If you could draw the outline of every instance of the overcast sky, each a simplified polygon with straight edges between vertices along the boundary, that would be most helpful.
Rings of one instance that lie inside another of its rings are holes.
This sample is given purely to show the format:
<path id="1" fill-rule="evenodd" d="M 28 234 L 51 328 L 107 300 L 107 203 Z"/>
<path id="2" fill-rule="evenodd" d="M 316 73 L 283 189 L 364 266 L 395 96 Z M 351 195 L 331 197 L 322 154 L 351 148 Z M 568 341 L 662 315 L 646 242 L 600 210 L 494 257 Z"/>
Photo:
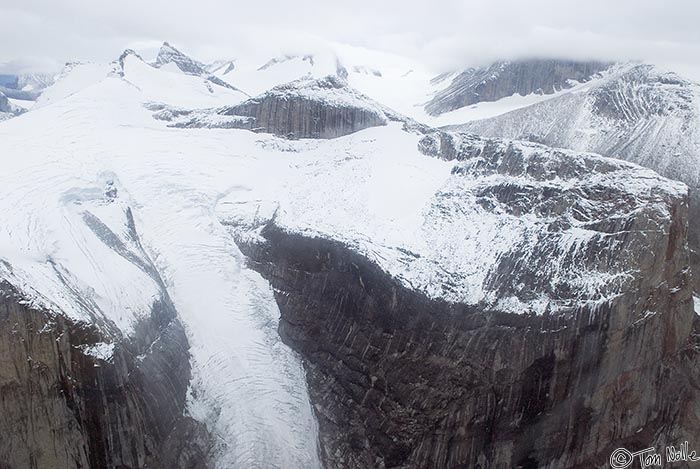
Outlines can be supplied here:
<path id="1" fill-rule="evenodd" d="M 682 67 L 700 67 L 700 1 L 694 0 L 485 0 L 481 1 L 465 0 L 352 0 L 260 0 L 256 1 L 174 0 L 0 0 L 0 71 L 9 71 L 27 67 L 44 68 L 73 59 L 111 61 L 125 48 L 147 49 L 167 40 L 202 60 L 244 56 L 248 54 L 308 48 L 319 39 L 351 44 L 397 53 L 419 59 L 438 72 L 502 58 L 533 56 L 609 59 L 639 59 Z"/>

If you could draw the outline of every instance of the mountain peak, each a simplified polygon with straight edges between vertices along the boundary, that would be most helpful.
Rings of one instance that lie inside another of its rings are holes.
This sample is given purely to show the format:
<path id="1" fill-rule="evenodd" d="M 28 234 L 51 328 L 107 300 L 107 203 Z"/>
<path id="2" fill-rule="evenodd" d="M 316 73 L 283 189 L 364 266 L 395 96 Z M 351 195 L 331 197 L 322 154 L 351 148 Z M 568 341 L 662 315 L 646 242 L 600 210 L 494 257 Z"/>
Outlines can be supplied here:
<path id="1" fill-rule="evenodd" d="M 128 57 L 132 56 L 136 59 L 143 62 L 143 58 L 137 53 L 132 49 L 125 49 L 116 61 L 113 63 L 115 67 L 115 72 L 120 76 L 124 77 L 124 72 L 125 62 Z"/>
<path id="2" fill-rule="evenodd" d="M 161 47 L 155 62 L 153 65 L 158 68 L 170 63 L 174 64 L 184 73 L 192 75 L 200 76 L 206 73 L 205 65 L 191 58 L 171 45 L 166 40 Z"/>
<path id="3" fill-rule="evenodd" d="M 143 60 L 141 56 L 136 52 L 132 49 L 131 49 L 126 48 L 122 53 L 118 59 L 121 63 L 125 58 L 129 56 L 133 56 L 139 59 L 139 60 Z"/>

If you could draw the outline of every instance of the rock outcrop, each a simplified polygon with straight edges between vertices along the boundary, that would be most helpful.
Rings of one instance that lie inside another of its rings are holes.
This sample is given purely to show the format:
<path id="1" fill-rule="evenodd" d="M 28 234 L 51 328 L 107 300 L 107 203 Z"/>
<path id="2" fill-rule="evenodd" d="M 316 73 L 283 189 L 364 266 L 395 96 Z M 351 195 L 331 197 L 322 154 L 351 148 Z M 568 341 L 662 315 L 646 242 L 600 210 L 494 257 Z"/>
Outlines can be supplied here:
<path id="1" fill-rule="evenodd" d="M 560 60 L 533 59 L 508 62 L 497 62 L 488 67 L 470 68 L 456 76 L 446 88 L 438 92 L 424 107 L 430 115 L 437 115 L 481 102 L 494 101 L 517 93 L 524 96 L 532 93 L 549 94 L 571 87 L 573 81 L 580 82 L 587 81 L 595 74 L 609 67 L 612 64 L 600 62 L 581 62 Z"/>
<path id="2" fill-rule="evenodd" d="M 349 87 L 346 81 L 340 77 L 331 75 L 321 79 L 304 78 L 287 84 L 278 86 L 263 94 L 239 104 L 212 111 L 196 111 L 176 109 L 164 109 L 155 115 L 157 119 L 173 121 L 173 127 L 235 128 L 251 130 L 257 132 L 270 133 L 290 139 L 309 138 L 334 138 L 350 134 L 369 127 L 385 125 L 393 114 L 382 106 Z"/>
<path id="3" fill-rule="evenodd" d="M 700 424 L 700 382 L 697 321 L 692 307 L 687 244 L 687 194 L 648 177 L 642 169 L 622 189 L 602 184 L 575 184 L 583 174 L 623 175 L 619 162 L 593 157 L 550 154 L 541 159 L 519 146 L 442 133 L 424 138 L 420 147 L 437 157 L 460 160 L 453 171 L 454 179 L 480 179 L 484 184 L 467 192 L 443 189 L 432 203 L 449 216 L 448 201 L 459 197 L 463 208 L 473 196 L 485 212 L 499 214 L 506 228 L 509 219 L 537 218 L 548 228 L 529 241 L 497 257 L 494 265 L 485 265 L 484 287 L 501 298 L 516 296 L 519 304 L 455 302 L 413 288 L 350 242 L 285 230 L 274 218 L 247 236 L 244 227 L 232 228 L 243 251 L 273 286 L 281 313 L 280 332 L 284 340 L 305 357 L 310 390 L 319 421 L 323 457 L 327 467 L 432 468 L 572 468 L 605 467 L 612 451 L 621 446 L 634 450 L 678 443 L 694 437 Z M 597 233 L 586 241 L 555 237 L 578 220 L 579 228 Z M 586 269 L 609 273 L 604 290 L 586 288 L 593 279 Z M 542 294 L 550 300 L 537 315 L 529 308 Z M 458 289 L 463 279 L 453 275 L 450 288 Z"/>
<path id="4" fill-rule="evenodd" d="M 578 151 L 588 151 L 633 162 L 652 169 L 666 177 L 682 181 L 690 187 L 690 213 L 689 240 L 693 256 L 693 269 L 698 271 L 700 263 L 700 224 L 694 222 L 700 215 L 700 93 L 700 86 L 677 75 L 646 64 L 625 64 L 611 69 L 604 79 L 596 81 L 588 89 L 575 93 L 566 93 L 561 96 L 495 117 L 453 127 L 459 130 L 493 138 L 508 138 L 529 140 L 560 148 L 568 148 Z"/>
<path id="5" fill-rule="evenodd" d="M 95 324 L 72 321 L 63 316 L 32 307 L 11 285 L 4 283 L 0 286 L 0 415 L 0 467 L 9 469 L 32 468 L 120 467 L 205 468 L 210 438 L 204 426 L 183 414 L 189 375 L 189 361 L 187 338 L 167 297 L 154 304 L 151 317 L 140 324 L 138 337 L 121 341 L 113 329 L 108 334 Z"/>
<path id="6" fill-rule="evenodd" d="M 131 209 L 119 194 L 113 181 L 108 181 L 103 190 L 77 189 L 65 195 L 64 219 L 72 219 L 72 233 L 82 243 L 79 251 L 88 259 L 98 255 L 112 287 L 121 281 L 138 283 L 132 290 L 116 287 L 120 305 L 115 311 L 102 295 L 78 280 L 81 258 L 74 264 L 65 264 L 50 257 L 44 261 L 50 275 L 42 277 L 36 264 L 31 271 L 0 258 L 0 432 L 0 467 L 4 469 L 43 468 L 61 469 L 86 468 L 206 468 L 212 439 L 205 426 L 185 415 L 185 404 L 191 373 L 188 341 L 163 281 L 141 245 Z M 149 293 L 141 297 L 134 291 L 142 287 Z"/>
<path id="7" fill-rule="evenodd" d="M 0 93 L 0 112 L 5 113 L 13 112 L 12 111 L 8 98 L 2 93 Z"/>
<path id="8" fill-rule="evenodd" d="M 24 110 L 15 106 L 11 103 L 6 95 L 0 90 L 0 121 L 21 114 Z"/>
<path id="9" fill-rule="evenodd" d="M 168 64 L 173 64 L 182 72 L 186 74 L 201 77 L 214 84 L 234 90 L 239 91 L 237 88 L 209 72 L 206 65 L 191 58 L 166 42 L 164 42 L 160 49 L 157 57 L 155 61 L 152 65 L 158 69 Z"/>

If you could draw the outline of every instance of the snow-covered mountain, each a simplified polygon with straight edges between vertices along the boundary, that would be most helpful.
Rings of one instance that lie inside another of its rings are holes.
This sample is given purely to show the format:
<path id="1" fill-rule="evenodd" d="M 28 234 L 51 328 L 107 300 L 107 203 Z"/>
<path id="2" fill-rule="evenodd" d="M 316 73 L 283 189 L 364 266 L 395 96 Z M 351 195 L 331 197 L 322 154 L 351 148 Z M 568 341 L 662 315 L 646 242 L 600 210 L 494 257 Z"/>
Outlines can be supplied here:
<path id="1" fill-rule="evenodd" d="M 401 120 L 399 116 L 380 104 L 351 88 L 344 79 L 334 74 L 320 79 L 303 78 L 283 85 L 279 85 L 261 95 L 238 104 L 215 109 L 193 110 L 163 106 L 150 106 L 156 111 L 155 118 L 171 122 L 171 127 L 204 128 L 237 128 L 279 135 L 290 139 L 307 138 L 332 138 L 350 134 L 369 127 L 386 125 L 390 119 Z"/>
<path id="2" fill-rule="evenodd" d="M 6 119 L 21 114 L 25 110 L 31 108 L 44 89 L 53 84 L 54 78 L 52 75 L 44 74 L 35 74 L 23 73 L 12 75 L 0 75 L 0 119 Z"/>
<path id="3" fill-rule="evenodd" d="M 700 184 L 700 125 L 700 85 L 652 65 L 631 63 L 616 66 L 607 73 L 603 79 L 596 80 L 583 90 L 561 94 L 550 99 L 494 118 L 467 123 L 458 128 L 490 136 L 531 140 L 555 146 L 619 157 L 652 168 L 669 177 L 682 180 L 695 188 Z"/>
<path id="4" fill-rule="evenodd" d="M 582 62 L 548 59 L 532 59 L 528 60 L 508 61 L 497 62 L 487 67 L 470 68 L 453 77 L 449 74 L 439 76 L 433 79 L 434 83 L 450 83 L 440 91 L 424 106 L 430 115 L 437 115 L 482 102 L 491 102 L 517 94 L 524 96 L 532 94 L 548 95 L 564 89 L 571 88 L 574 84 L 590 80 L 597 73 L 610 67 L 611 63 L 597 62 Z"/>
<path id="5" fill-rule="evenodd" d="M 22 113 L 24 110 L 23 108 L 17 105 L 7 97 L 4 93 L 0 92 L 0 121 L 13 117 Z"/>
<path id="6" fill-rule="evenodd" d="M 168 42 L 164 42 L 158 53 L 156 60 L 151 64 L 157 68 L 163 68 L 172 72 L 179 71 L 186 74 L 201 77 L 215 85 L 229 88 L 239 91 L 229 83 L 219 78 L 216 74 L 211 72 L 206 65 L 191 58 L 172 46 Z"/>
<path id="7" fill-rule="evenodd" d="M 223 79 L 224 78 L 235 69 L 235 61 L 231 60 L 219 60 L 207 65 L 206 69 L 211 73 Z"/>
<path id="8" fill-rule="evenodd" d="M 646 64 L 629 63 L 615 66 L 606 72 L 602 78 L 590 82 L 586 87 L 563 93 L 548 100 L 488 119 L 469 122 L 454 128 L 491 137 L 523 139 L 563 148 L 593 152 L 630 161 L 650 168 L 667 177 L 685 182 L 691 189 L 691 205 L 692 221 L 690 227 L 691 247 L 696 251 L 700 246 L 700 225 L 694 222 L 700 214 L 700 85 L 671 72 Z"/>
<path id="9" fill-rule="evenodd" d="M 395 57 L 340 46 L 330 54 L 287 56 L 253 66 L 242 61 L 208 67 L 165 43 L 153 64 L 128 49 L 111 64 L 70 63 L 29 112 L 0 124 L 0 150 L 3 160 L 0 237 L 0 353 L 0 423 L 0 460 L 11 467 L 313 468 L 318 467 L 596 467 L 621 443 L 661 446 L 697 434 L 700 413 L 698 352 L 687 246 L 688 187 L 635 164 L 579 151 L 436 129 L 410 118 L 424 114 L 420 99 L 432 90 L 426 73 Z M 674 105 L 678 85 L 666 79 L 643 109 L 652 117 Z M 555 93 L 547 102 L 588 93 L 602 76 Z M 256 93 L 256 76 L 273 86 Z M 605 113 L 627 112 L 627 107 L 609 105 Z"/>
<path id="10" fill-rule="evenodd" d="M 393 54 L 341 44 L 329 43 L 315 49 L 266 57 L 238 59 L 216 62 L 209 67 L 216 76 L 229 82 L 252 96 L 257 96 L 277 86 L 301 79 L 320 79 L 330 76 L 336 76 L 347 81 L 351 87 L 402 114 L 426 123 L 432 123 L 433 117 L 426 114 L 423 107 L 438 88 L 430 82 L 435 73 L 417 61 Z M 459 123 L 463 121 L 447 118 L 444 123 Z"/>
<path id="11" fill-rule="evenodd" d="M 281 343 L 276 331 L 278 315 L 271 289 L 258 275 L 248 270 L 233 241 L 212 213 L 217 201 L 236 186 L 264 175 L 254 155 L 261 153 L 254 133 L 230 134 L 217 144 L 209 132 L 167 129 L 143 104 L 173 98 L 175 104 L 225 102 L 237 93 L 226 87 L 211 93 L 202 78 L 153 68 L 131 53 L 124 57 L 124 77 L 115 72 L 113 63 L 99 80 L 81 81 L 94 70 L 91 65 L 77 65 L 56 84 L 71 91 L 1 128 L 3 155 L 24 155 L 5 169 L 3 182 L 37 164 L 43 168 L 16 180 L 17 186 L 7 189 L 3 202 L 14 207 L 2 229 L 2 276 L 34 310 L 97 326 L 94 336 L 74 344 L 72 351 L 105 349 L 114 352 L 94 357 L 94 364 L 108 371 L 112 355 L 115 368 L 125 366 L 122 360 L 137 360 L 129 367 L 136 373 L 158 348 L 149 344 L 162 343 L 164 347 L 188 347 L 192 370 L 191 387 L 173 389 L 182 406 L 187 399 L 187 414 L 205 423 L 212 436 L 219 467 L 318 467 L 316 433 L 299 357 Z M 165 441 L 167 436 L 150 429 L 152 425 L 135 422 L 130 441 L 115 438 L 132 428 L 119 420 L 107 421 L 101 433 L 84 426 L 71 417 L 66 421 L 77 430 L 66 434 L 65 447 L 78 439 L 106 445 L 106 454 L 90 453 L 85 457 L 106 458 L 91 465 L 126 464 L 140 468 L 148 461 L 125 450 L 131 446 L 162 454 L 148 442 Z M 165 287 L 188 335 L 184 345 L 167 335 L 158 343 L 159 334 L 144 325 L 151 317 Z M 150 410 L 139 407 L 140 395 L 122 394 L 107 383 L 106 393 L 116 393 L 120 399 L 135 400 L 133 415 Z M 63 468 L 63 448 L 59 454 L 46 450 L 40 464 L 54 460 Z M 175 362 L 172 370 L 160 370 L 160 380 L 168 381 L 183 363 Z M 154 428 L 172 426 L 170 408 Z M 174 398 L 148 387 L 143 391 L 168 402 Z M 35 125 L 43 127 L 36 140 L 23 141 Z M 60 335 L 60 327 L 48 322 L 44 331 Z M 242 160 L 231 153 L 233 149 L 253 157 Z M 38 432 L 39 442 L 50 438 Z"/>

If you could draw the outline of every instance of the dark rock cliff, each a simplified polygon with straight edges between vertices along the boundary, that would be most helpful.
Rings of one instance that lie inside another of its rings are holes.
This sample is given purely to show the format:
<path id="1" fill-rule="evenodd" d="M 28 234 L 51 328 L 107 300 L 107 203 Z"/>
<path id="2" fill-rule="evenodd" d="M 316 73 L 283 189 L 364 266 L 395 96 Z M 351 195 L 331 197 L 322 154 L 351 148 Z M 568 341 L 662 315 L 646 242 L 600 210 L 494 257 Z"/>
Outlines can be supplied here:
<path id="1" fill-rule="evenodd" d="M 394 118 L 394 114 L 348 86 L 344 79 L 337 76 L 329 76 L 321 79 L 301 79 L 275 88 L 240 104 L 213 111 L 195 111 L 176 109 L 153 109 L 159 111 L 154 117 L 161 120 L 174 121 L 173 127 L 233 128 L 251 130 L 257 132 L 270 133 L 287 138 L 333 138 L 343 136 L 370 127 L 386 125 L 389 118 Z"/>
<path id="2" fill-rule="evenodd" d="M 45 302 L 14 275 L 20 270 L 0 258 L 0 266 L 7 280 L 0 280 L 0 469 L 140 468 L 199 469 L 207 468 L 211 439 L 205 426 L 185 415 L 185 404 L 191 371 L 188 339 L 163 282 L 141 243 L 131 208 L 124 203 L 114 182 L 109 180 L 101 193 L 75 189 L 66 216 L 75 215 L 76 228 L 82 225 L 91 240 L 109 248 L 102 256 L 106 265 L 110 254 L 134 267 L 113 274 L 128 274 L 136 282 L 153 282 L 154 298 L 136 307 L 144 309 L 134 315 L 133 332 L 125 333 L 100 309 L 96 292 L 77 287 L 64 265 L 52 259 L 48 260 L 59 282 L 61 295 L 69 297 L 76 314 L 69 314 L 51 301 Z"/>
<path id="3" fill-rule="evenodd" d="M 660 452 L 667 445 L 694 439 L 700 426 L 700 344 L 689 284 L 687 236 L 687 196 L 664 200 L 672 219 L 662 220 L 641 212 L 618 227 L 612 213 L 600 220 L 600 229 L 613 235 L 622 247 L 611 257 L 591 244 L 587 256 L 611 267 L 621 260 L 645 268 L 631 272 L 629 288 L 603 303 L 540 314 L 514 314 L 479 305 L 462 305 L 429 298 L 408 288 L 343 242 L 288 233 L 271 222 L 260 232 L 264 242 L 240 243 L 252 266 L 272 283 L 281 312 L 280 333 L 285 341 L 305 357 L 311 397 L 319 420 L 322 455 L 327 468 L 576 468 L 607 467 L 611 452 L 622 445 L 632 451 L 653 446 Z M 526 272 L 527 252 L 505 260 L 490 281 L 492 288 L 520 283 L 536 292 L 543 287 L 540 276 L 512 278 Z M 429 142 L 422 143 L 444 158 L 479 159 L 489 147 L 454 147 L 451 158 Z M 521 203 L 519 195 L 502 193 L 497 198 L 506 205 Z M 497 171 L 515 170 L 504 163 Z"/>
<path id="4" fill-rule="evenodd" d="M 437 115 L 481 102 L 498 100 L 516 93 L 524 96 L 532 93 L 547 94 L 570 87 L 570 80 L 587 81 L 594 74 L 607 68 L 612 64 L 599 62 L 582 62 L 559 60 L 534 59 L 509 62 L 499 62 L 487 67 L 469 69 L 457 75 L 447 87 L 436 94 L 425 106 L 427 112 L 432 115 Z"/>
<path id="5" fill-rule="evenodd" d="M 208 434 L 203 425 L 182 414 L 190 372 L 187 338 L 168 299 L 164 298 L 154 304 L 151 316 L 138 326 L 138 337 L 120 341 L 113 328 L 108 332 L 94 324 L 76 322 L 29 305 L 12 286 L 3 282 L 0 286 L 0 437 L 0 467 L 6 469 L 39 468 L 205 468 L 209 442 Z M 107 342 L 114 343 L 114 351 L 104 356 L 86 352 Z"/>
<path id="6" fill-rule="evenodd" d="M 319 420 L 323 457 L 327 467 L 474 468 L 605 467 L 612 451 L 621 445 L 633 450 L 682 442 L 697 435 L 700 381 L 697 331 L 690 335 L 693 319 L 683 273 L 669 268 L 669 288 L 632 292 L 598 309 L 579 308 L 569 315 L 526 316 L 487 311 L 434 301 L 402 287 L 370 262 L 338 243 L 291 235 L 272 229 L 264 234 L 270 243 L 265 251 L 248 251 L 256 268 L 273 283 L 282 315 L 280 330 L 283 339 L 305 357 L 311 395 Z M 641 302 L 660 311 L 646 320 L 637 320 Z"/>

